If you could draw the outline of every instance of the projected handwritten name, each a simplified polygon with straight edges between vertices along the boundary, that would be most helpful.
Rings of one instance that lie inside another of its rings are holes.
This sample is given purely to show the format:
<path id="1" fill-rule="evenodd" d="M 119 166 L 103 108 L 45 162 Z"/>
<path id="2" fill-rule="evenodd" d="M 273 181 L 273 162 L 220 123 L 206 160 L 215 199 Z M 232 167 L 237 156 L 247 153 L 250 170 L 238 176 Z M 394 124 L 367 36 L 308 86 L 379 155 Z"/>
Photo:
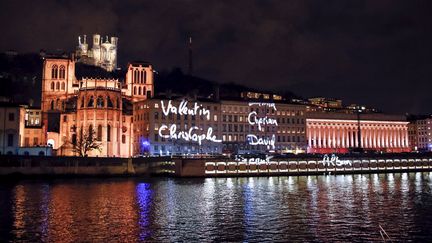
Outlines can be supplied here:
<path id="1" fill-rule="evenodd" d="M 352 161 L 350 160 L 339 160 L 338 156 L 337 156 L 334 154 L 333 154 L 330 156 L 329 157 L 326 153 L 323 158 L 322 163 L 328 166 L 342 166 L 347 165 L 352 166 Z"/>
<path id="2" fill-rule="evenodd" d="M 167 105 L 166 106 L 163 100 L 161 100 L 161 105 L 163 114 L 167 117 L 170 113 L 175 114 L 183 115 L 202 116 L 206 117 L 207 120 L 210 120 L 210 110 L 202 106 L 204 105 L 201 104 L 196 103 L 198 102 L 194 102 L 192 109 L 188 107 L 188 101 L 184 100 L 180 102 L 181 103 L 177 106 L 173 105 L 171 100 L 169 100 Z"/>
<path id="3" fill-rule="evenodd" d="M 177 131 L 176 125 L 172 124 L 169 128 L 167 125 L 162 125 L 159 129 L 159 136 L 164 138 L 171 139 L 182 139 L 186 141 L 191 141 L 198 142 L 199 145 L 201 145 L 202 141 L 206 140 L 214 142 L 222 142 L 222 140 L 218 140 L 214 134 L 213 136 L 213 129 L 210 127 L 208 128 L 206 133 L 197 134 L 196 132 L 199 131 L 203 131 L 203 129 L 201 129 L 195 126 L 190 128 L 188 131 Z M 165 130 L 169 130 L 169 134 L 164 134 Z"/>
<path id="4" fill-rule="evenodd" d="M 262 107 L 266 107 L 266 112 L 265 116 L 261 117 L 259 116 L 257 111 L 251 111 L 248 115 L 248 123 L 251 125 L 258 125 L 258 131 L 264 132 L 267 125 L 278 126 L 278 123 L 276 119 L 267 116 L 267 107 L 271 110 L 277 111 L 276 107 L 274 103 L 258 102 L 250 102 L 249 105 L 251 107 L 255 106 Z M 248 134 L 246 137 L 250 145 L 262 145 L 271 147 L 273 150 L 275 147 L 275 142 L 276 138 L 274 134 L 269 137 L 265 136 L 259 136 L 255 134 Z"/>
<path id="5" fill-rule="evenodd" d="M 196 142 L 201 145 L 203 141 L 207 141 L 219 143 L 223 142 L 213 133 L 213 127 L 208 127 L 207 129 L 203 129 L 196 126 L 191 127 L 185 131 L 177 130 L 177 124 L 172 124 L 166 125 L 164 124 L 160 126 L 158 131 L 158 135 L 163 138 L 168 139 L 189 141 Z M 209 121 L 211 117 L 210 110 L 204 107 L 203 105 L 196 102 L 193 103 L 192 107 L 188 107 L 188 101 L 184 100 L 181 101 L 178 106 L 173 105 L 173 103 L 170 99 L 166 104 L 162 99 L 161 102 L 162 113 L 166 116 L 172 114 L 186 116 L 186 115 L 195 116 L 204 116 Z"/>

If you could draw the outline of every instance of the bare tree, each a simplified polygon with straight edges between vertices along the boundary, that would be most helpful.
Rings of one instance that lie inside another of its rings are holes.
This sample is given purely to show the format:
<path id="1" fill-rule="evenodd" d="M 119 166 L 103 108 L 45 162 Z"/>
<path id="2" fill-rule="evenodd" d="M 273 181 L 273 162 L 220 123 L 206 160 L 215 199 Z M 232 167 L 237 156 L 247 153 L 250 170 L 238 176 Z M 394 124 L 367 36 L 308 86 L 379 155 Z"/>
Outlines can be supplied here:
<path id="1" fill-rule="evenodd" d="M 81 128 L 76 136 L 73 137 L 71 142 L 73 151 L 79 155 L 79 156 L 83 157 L 87 156 L 87 153 L 93 150 L 96 150 L 101 151 L 102 148 L 100 143 L 97 141 L 96 136 L 96 132 L 92 129 L 86 130 Z"/>

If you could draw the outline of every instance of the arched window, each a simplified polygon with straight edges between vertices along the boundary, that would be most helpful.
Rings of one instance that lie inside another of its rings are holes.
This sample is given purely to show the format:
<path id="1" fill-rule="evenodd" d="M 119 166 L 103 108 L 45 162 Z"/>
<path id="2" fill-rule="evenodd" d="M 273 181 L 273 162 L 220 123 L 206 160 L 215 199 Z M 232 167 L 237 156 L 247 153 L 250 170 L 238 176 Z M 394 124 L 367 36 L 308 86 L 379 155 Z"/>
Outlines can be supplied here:
<path id="1" fill-rule="evenodd" d="M 81 108 L 83 108 L 85 103 L 85 97 L 83 96 L 81 100 Z"/>
<path id="2" fill-rule="evenodd" d="M 87 108 L 88 107 L 94 107 L 94 100 L 93 96 L 91 96 L 88 102 Z"/>
<path id="3" fill-rule="evenodd" d="M 125 144 L 126 142 L 126 136 L 124 135 L 122 135 L 122 143 Z"/>
<path id="4" fill-rule="evenodd" d="M 50 106 L 51 106 L 51 110 L 54 110 L 54 100 L 52 100 Z"/>
<path id="5" fill-rule="evenodd" d="M 98 125 L 97 134 L 97 139 L 98 141 L 102 141 L 102 126 L 100 125 Z"/>
<path id="6" fill-rule="evenodd" d="M 65 79 L 65 66 L 63 65 L 60 66 L 59 74 L 59 78 L 61 79 Z"/>
<path id="7" fill-rule="evenodd" d="M 60 90 L 60 83 L 58 81 L 56 84 L 56 90 Z"/>
<path id="8" fill-rule="evenodd" d="M 141 95 L 141 87 L 139 87 L 138 90 L 138 94 Z"/>
<path id="9" fill-rule="evenodd" d="M 136 69 L 134 72 L 134 83 L 137 83 L 138 79 L 138 72 Z"/>
<path id="10" fill-rule="evenodd" d="M 112 108 L 113 108 L 113 104 L 109 96 L 107 96 L 107 107 Z"/>
<path id="11" fill-rule="evenodd" d="M 145 69 L 143 72 L 143 77 L 144 75 L 143 80 L 144 85 L 147 81 L 147 75 Z"/>
<path id="12" fill-rule="evenodd" d="M 52 68 L 52 74 L 51 78 L 53 79 L 57 79 L 58 75 L 58 67 L 57 65 L 53 65 Z"/>
<path id="13" fill-rule="evenodd" d="M 107 127 L 107 141 L 110 142 L 111 140 L 111 127 L 109 124 Z"/>
<path id="14" fill-rule="evenodd" d="M 144 85 L 143 90 L 143 95 L 145 95 L 146 91 L 146 87 Z"/>
<path id="15" fill-rule="evenodd" d="M 62 82 L 61 85 L 61 89 L 64 90 L 65 90 L 65 82 Z"/>
<path id="16" fill-rule="evenodd" d="M 136 87 L 134 87 L 134 90 L 133 94 L 136 95 Z"/>
<path id="17" fill-rule="evenodd" d="M 53 82 L 51 82 L 51 90 L 54 90 L 55 88 L 55 83 Z"/>
<path id="18" fill-rule="evenodd" d="M 144 71 L 140 71 L 140 83 L 144 83 Z"/>
<path id="19" fill-rule="evenodd" d="M 102 96 L 98 96 L 97 101 L 97 107 L 100 108 L 104 107 L 104 100 Z"/>

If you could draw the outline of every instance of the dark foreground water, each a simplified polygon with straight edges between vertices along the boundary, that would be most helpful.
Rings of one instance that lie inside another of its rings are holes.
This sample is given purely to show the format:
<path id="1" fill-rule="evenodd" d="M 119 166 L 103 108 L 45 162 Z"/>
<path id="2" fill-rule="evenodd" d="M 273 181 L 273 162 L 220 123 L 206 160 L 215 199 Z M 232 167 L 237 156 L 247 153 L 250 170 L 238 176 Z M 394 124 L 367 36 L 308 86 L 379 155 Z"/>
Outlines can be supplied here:
<path id="1" fill-rule="evenodd" d="M 432 242 L 432 173 L 402 173 L 395 174 L 331 176 L 245 178 L 187 179 L 144 178 L 140 179 L 69 179 L 41 181 L 0 182 L 0 242 L 10 241 L 39 242 L 131 242 L 154 241 L 170 242 L 175 241 L 195 242 L 218 241 L 372 241 L 380 240 L 378 224 L 382 225 L 393 240 Z"/>

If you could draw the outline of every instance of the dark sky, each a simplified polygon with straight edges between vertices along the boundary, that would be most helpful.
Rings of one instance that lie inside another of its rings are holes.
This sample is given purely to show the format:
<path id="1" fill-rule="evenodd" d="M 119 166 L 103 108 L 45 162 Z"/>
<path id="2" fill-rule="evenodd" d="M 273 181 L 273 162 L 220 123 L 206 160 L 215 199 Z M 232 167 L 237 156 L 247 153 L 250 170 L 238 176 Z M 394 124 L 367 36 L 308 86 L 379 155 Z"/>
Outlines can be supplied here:
<path id="1" fill-rule="evenodd" d="M 279 1 L 251 0 L 216 1 L 202 0 L 166 0 L 146 1 L 140 0 L 104 1 L 50 0 L 19 1 L 1 0 L 0 5 L 0 50 L 12 49 L 22 52 L 63 49 L 71 52 L 77 44 L 77 35 L 97 33 L 104 35 L 117 35 L 119 39 L 119 58 L 122 63 L 132 60 L 146 60 L 152 62 L 158 71 L 178 66 L 186 70 L 187 62 L 186 42 L 189 35 L 193 36 L 195 75 L 214 80 L 225 82 L 231 81 L 251 86 L 277 90 L 287 89 L 305 97 L 322 96 L 341 98 L 346 103 L 361 103 L 379 108 L 387 112 L 400 113 L 432 113 L 432 1 L 382 0 L 361 1 L 347 0 L 333 1 L 283 0 Z"/>

